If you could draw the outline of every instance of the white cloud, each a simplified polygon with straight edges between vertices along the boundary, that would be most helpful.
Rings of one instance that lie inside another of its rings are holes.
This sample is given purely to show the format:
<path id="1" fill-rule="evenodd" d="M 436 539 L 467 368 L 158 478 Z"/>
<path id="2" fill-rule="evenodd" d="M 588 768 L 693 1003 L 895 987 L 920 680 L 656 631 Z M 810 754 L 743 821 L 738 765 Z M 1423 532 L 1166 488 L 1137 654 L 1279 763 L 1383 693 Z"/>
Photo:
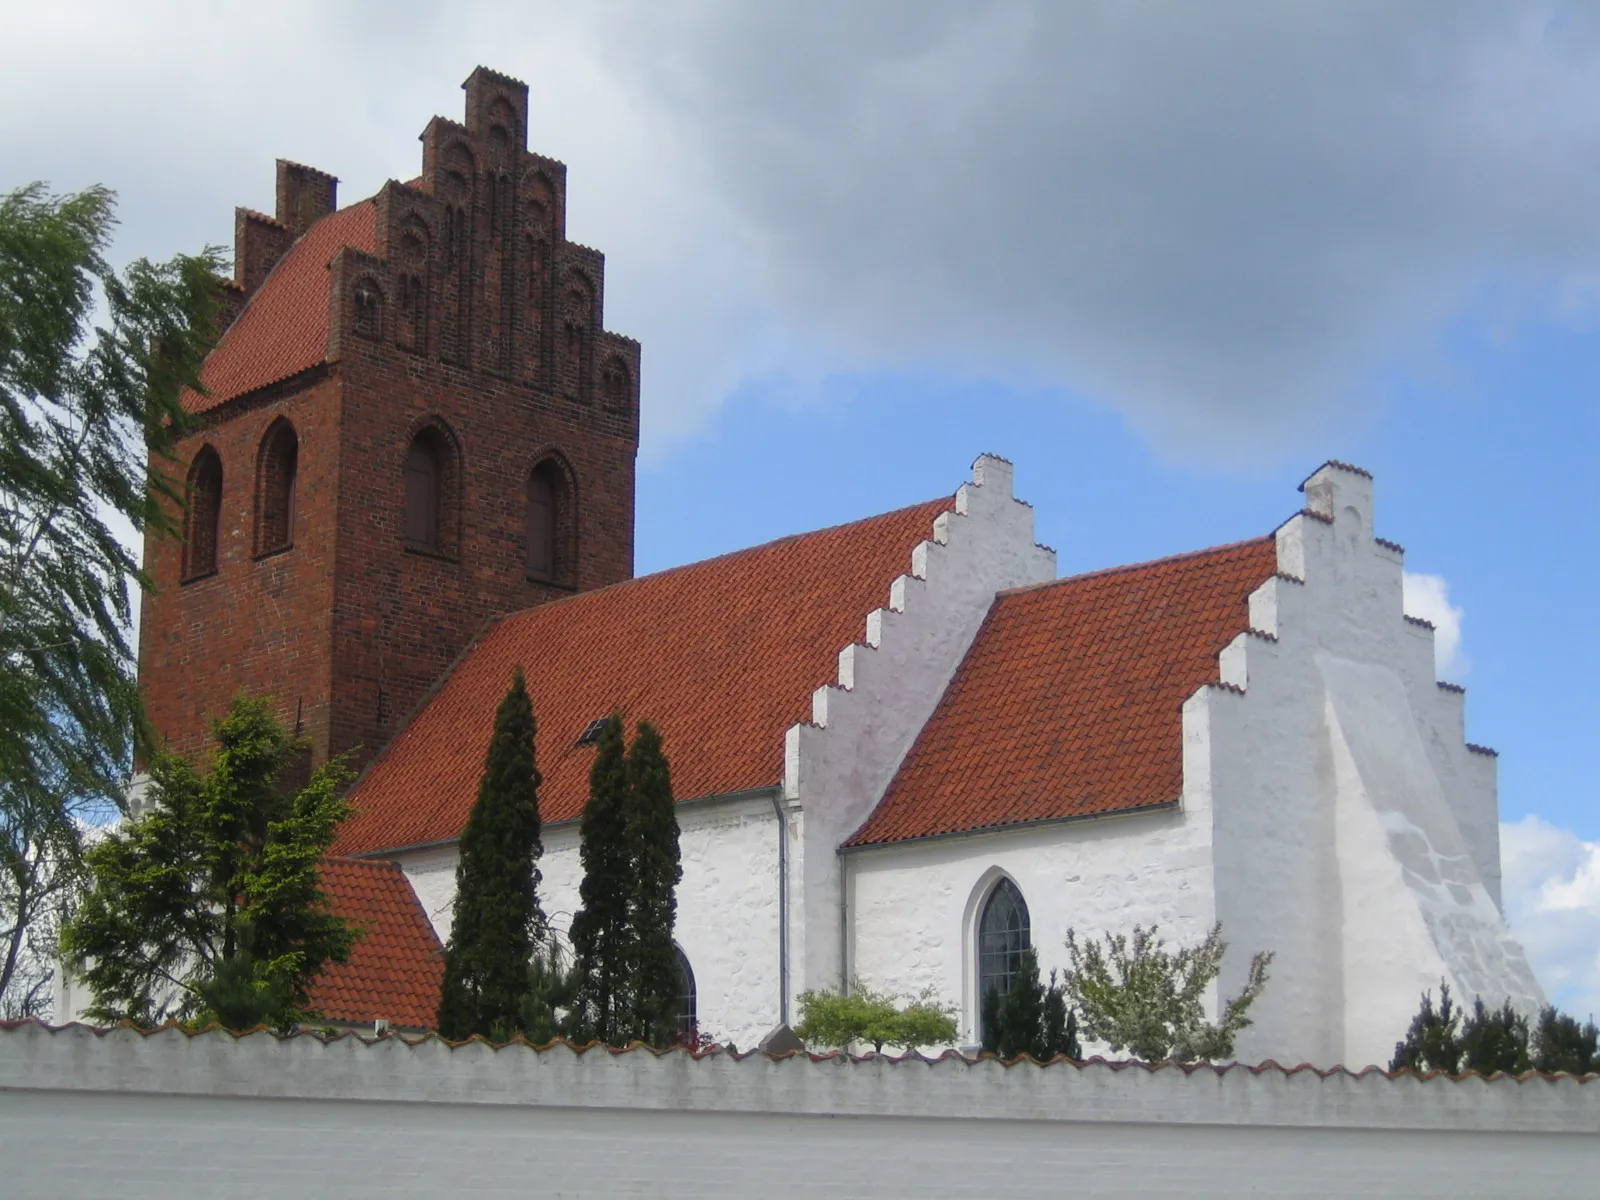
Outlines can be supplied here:
<path id="1" fill-rule="evenodd" d="M 1470 664 L 1461 650 L 1463 609 L 1450 602 L 1448 583 L 1442 576 L 1405 571 L 1403 575 L 1403 607 L 1406 614 L 1428 621 L 1434 626 L 1434 648 L 1436 673 L 1440 679 L 1448 679 L 1466 674 Z"/>
<path id="2" fill-rule="evenodd" d="M 416 134 L 433 113 L 459 114 L 457 83 L 479 61 L 529 80 L 534 144 L 572 166 L 571 233 L 607 251 L 610 323 L 645 343 L 646 446 L 700 422 L 745 379 L 910 363 L 1023 375 L 1103 400 L 1170 449 L 1195 455 L 1256 454 L 1351 421 L 1370 371 L 1417 352 L 1491 284 L 1515 294 L 1521 312 L 1592 306 L 1600 263 L 1600 22 L 1579 5 L 1419 2 L 1183 5 L 1083 0 L 823 0 L 784 6 L 717 0 L 428 4 L 285 0 L 277 6 L 64 1 L 10 11 L 0 73 L 0 163 L 68 187 L 102 179 L 123 191 L 127 249 L 160 253 L 230 237 L 232 205 L 269 206 L 272 157 L 294 157 L 340 174 L 349 199 L 417 170 Z"/>
<path id="3" fill-rule="evenodd" d="M 1502 891 L 1506 918 L 1526 949 L 1530 961 L 1553 1004 L 1580 1018 L 1600 1017 L 1600 842 L 1586 841 L 1531 814 L 1518 822 L 1501 825 Z"/>

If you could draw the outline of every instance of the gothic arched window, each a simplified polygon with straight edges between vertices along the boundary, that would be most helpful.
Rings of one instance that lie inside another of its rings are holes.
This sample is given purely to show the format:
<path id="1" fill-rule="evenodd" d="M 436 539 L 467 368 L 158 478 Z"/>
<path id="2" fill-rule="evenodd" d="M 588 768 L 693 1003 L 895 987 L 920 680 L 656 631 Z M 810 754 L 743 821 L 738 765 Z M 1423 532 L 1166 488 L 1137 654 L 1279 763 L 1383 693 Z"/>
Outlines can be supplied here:
<path id="1" fill-rule="evenodd" d="M 1023 952 L 1031 947 L 1030 920 L 1026 904 L 1018 888 L 1009 878 L 1001 878 L 985 901 L 979 920 L 977 941 L 978 985 L 977 993 L 981 1025 L 992 1003 L 1004 998 L 1020 965 Z"/>
<path id="2" fill-rule="evenodd" d="M 263 440 L 258 460 L 256 554 L 263 555 L 290 548 L 293 544 L 298 466 L 298 438 L 292 425 L 285 419 L 274 423 Z"/>
<path id="3" fill-rule="evenodd" d="M 694 975 L 688 960 L 681 948 L 674 946 L 679 978 L 679 992 L 675 1004 L 675 1029 L 680 1036 L 695 1033 L 698 1025 L 697 999 Z"/>
<path id="4" fill-rule="evenodd" d="M 416 435 L 409 448 L 405 463 L 404 537 L 407 543 L 419 549 L 437 552 L 443 549 L 443 509 L 445 462 L 443 439 L 433 429 L 424 429 Z"/>
<path id="5" fill-rule="evenodd" d="M 218 553 L 218 538 L 223 479 L 222 465 L 218 453 L 207 445 L 199 451 L 192 462 L 186 483 L 185 545 L 183 554 L 182 579 L 186 581 L 209 575 L 217 571 Z"/>

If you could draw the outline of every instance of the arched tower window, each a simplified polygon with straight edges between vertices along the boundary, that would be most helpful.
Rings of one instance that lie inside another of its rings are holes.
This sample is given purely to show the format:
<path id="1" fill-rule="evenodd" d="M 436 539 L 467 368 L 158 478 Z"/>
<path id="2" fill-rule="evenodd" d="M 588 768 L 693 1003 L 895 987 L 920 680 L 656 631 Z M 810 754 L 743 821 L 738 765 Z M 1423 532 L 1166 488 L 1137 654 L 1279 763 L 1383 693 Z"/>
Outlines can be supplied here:
<path id="1" fill-rule="evenodd" d="M 694 974 L 687 958 L 681 948 L 674 946 L 679 978 L 679 992 L 675 1006 L 675 1029 L 680 1036 L 695 1032 L 698 1024 L 697 998 Z"/>
<path id="2" fill-rule="evenodd" d="M 576 547 L 577 533 L 571 476 L 563 461 L 553 455 L 538 463 L 528 477 L 526 488 L 526 526 L 525 537 L 527 577 L 531 580 L 576 586 Z"/>
<path id="3" fill-rule="evenodd" d="M 185 541 L 182 576 L 187 581 L 212 574 L 217 570 L 218 554 L 218 541 L 223 475 L 220 457 L 212 447 L 206 445 L 195 455 L 186 482 Z"/>
<path id="4" fill-rule="evenodd" d="M 271 426 L 263 440 L 258 459 L 256 522 L 256 554 L 265 555 L 290 548 L 293 544 L 298 468 L 298 436 L 288 420 L 279 420 Z"/>
<path id="5" fill-rule="evenodd" d="M 443 553 L 447 548 L 447 499 L 449 448 L 446 440 L 438 430 L 430 427 L 422 430 L 413 438 L 406 457 L 404 471 L 404 539 L 412 548 Z"/>
<path id="6" fill-rule="evenodd" d="M 1031 933 L 1028 909 L 1020 891 L 1009 878 L 1001 878 L 987 897 L 979 919 L 977 955 L 980 1026 L 987 1017 L 987 1011 L 995 1000 L 1004 999 L 1020 966 L 1022 953 L 1031 947 Z"/>

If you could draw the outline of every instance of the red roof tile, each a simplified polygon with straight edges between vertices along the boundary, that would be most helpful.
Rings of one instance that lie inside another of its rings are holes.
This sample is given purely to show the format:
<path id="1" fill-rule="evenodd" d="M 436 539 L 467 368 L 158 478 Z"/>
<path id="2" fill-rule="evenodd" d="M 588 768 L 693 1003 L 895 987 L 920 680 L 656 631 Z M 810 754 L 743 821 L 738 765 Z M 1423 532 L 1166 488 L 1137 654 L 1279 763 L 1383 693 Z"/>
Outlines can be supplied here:
<path id="1" fill-rule="evenodd" d="M 332 909 L 362 931 L 346 964 L 332 964 L 311 986 L 312 1005 L 328 1020 L 359 1025 L 385 1019 L 398 1028 L 434 1028 L 442 981 L 442 949 L 429 920 L 402 870 L 392 862 L 329 857 L 322 862 L 321 880 Z"/>
<path id="2" fill-rule="evenodd" d="M 1182 787 L 1181 706 L 1200 686 L 1218 681 L 1218 653 L 1248 625 L 1248 594 L 1277 571 L 1275 544 L 1270 537 L 1149 563 L 1105 571 L 1002 593 L 880 804 L 849 844 L 875 844 L 1040 820 L 1111 812 L 1179 799 Z"/>
<path id="3" fill-rule="evenodd" d="M 476 796 L 494 713 L 517 665 L 524 667 L 537 718 L 542 814 L 546 822 L 576 818 L 586 801 L 593 748 L 576 744 L 588 723 L 617 709 L 630 723 L 647 718 L 662 730 L 680 799 L 729 792 L 781 782 L 786 728 L 810 719 L 812 691 L 837 678 L 838 652 L 864 635 L 866 614 L 887 603 L 891 581 L 909 570 L 912 548 L 931 536 L 933 520 L 954 503 L 945 498 L 842 526 L 793 537 L 541 606 L 503 619 L 481 638 L 351 792 L 358 813 L 342 829 L 337 848 L 346 855 L 456 838 Z"/>
<path id="4" fill-rule="evenodd" d="M 369 199 L 320 219 L 298 240 L 270 273 L 202 366 L 201 380 L 207 394 L 187 393 L 183 402 L 190 412 L 204 412 L 246 392 L 295 375 L 326 360 L 330 303 L 328 265 L 342 247 L 349 246 L 370 254 L 376 254 L 376 205 Z"/>

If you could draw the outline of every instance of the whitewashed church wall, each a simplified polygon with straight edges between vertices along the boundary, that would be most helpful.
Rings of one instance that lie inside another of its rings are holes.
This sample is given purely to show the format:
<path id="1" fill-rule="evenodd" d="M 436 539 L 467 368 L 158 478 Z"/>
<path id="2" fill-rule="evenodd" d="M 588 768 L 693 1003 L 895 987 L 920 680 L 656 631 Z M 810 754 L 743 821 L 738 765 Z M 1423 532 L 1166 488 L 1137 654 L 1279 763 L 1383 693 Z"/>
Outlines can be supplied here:
<path id="1" fill-rule="evenodd" d="M 1241 1058 L 1360 1065 L 1387 1061 L 1424 991 L 1447 977 L 1459 994 L 1532 1007 L 1542 998 L 1523 955 L 1499 915 L 1493 764 L 1461 742 L 1461 696 L 1435 684 L 1430 632 L 1402 618 L 1400 552 L 1373 539 L 1371 480 L 1330 465 L 1306 483 L 1308 508 L 1332 521 L 1296 516 L 1278 532 L 1280 570 L 1301 580 L 1274 578 L 1252 596 L 1252 623 L 1269 638 L 1244 634 L 1222 657 L 1223 680 L 1245 692 L 1210 687 L 1203 694 L 1211 715 L 1211 784 L 1215 794 L 1217 909 L 1232 947 L 1220 985 L 1230 993 L 1239 986 L 1251 951 L 1275 951 L 1271 981 L 1238 1048 Z"/>
<path id="2" fill-rule="evenodd" d="M 908 572 L 892 584 L 886 607 L 864 615 L 864 641 L 841 649 L 837 684 L 819 688 L 813 699 L 813 722 L 789 729 L 786 741 L 785 795 L 804 809 L 803 897 L 795 972 L 795 990 L 837 986 L 842 971 L 840 870 L 836 850 L 869 816 L 932 711 L 1000 589 L 1055 578 L 1055 553 L 1034 543 L 1032 507 L 1014 499 L 1011 463 L 985 455 L 975 462 L 973 480 L 958 490 L 955 511 L 942 514 L 912 554 Z"/>
<path id="3" fill-rule="evenodd" d="M 1043 974 L 1066 965 L 1065 936 L 1070 927 L 1082 935 L 1156 924 L 1168 935 L 1184 942 L 1202 938 L 1213 922 L 1209 814 L 1202 804 L 1187 811 L 1171 809 L 865 849 L 847 854 L 854 975 L 871 988 L 916 995 L 929 988 L 942 1001 L 959 1005 L 962 1043 L 971 1046 L 978 1042 L 977 933 L 983 903 L 1002 876 L 1012 880 L 1028 905 L 1032 938 Z"/>
<path id="4" fill-rule="evenodd" d="M 752 1047 L 779 1022 L 778 899 L 777 822 L 768 792 L 747 796 L 685 803 L 678 808 L 683 878 L 677 889 L 677 939 L 695 975 L 700 1029 L 720 1041 Z M 564 936 L 578 907 L 582 874 L 577 821 L 545 826 L 539 899 L 553 927 Z M 456 848 L 454 844 L 395 854 L 442 941 L 448 940 L 455 889 Z"/>
<path id="5" fill-rule="evenodd" d="M 0 1188 L 10 1200 L 185 1200 L 189 1197 L 435 1197 L 500 1195 L 745 1197 L 1114 1196 L 1264 1193 L 1286 1196 L 1591 1196 L 1600 1163 L 1600 1084 L 1569 1079 L 1426 1080 L 1262 1070 L 1193 1071 L 909 1061 L 626 1054 L 442 1044 L 252 1036 L 112 1033 L 0 1027 Z"/>

